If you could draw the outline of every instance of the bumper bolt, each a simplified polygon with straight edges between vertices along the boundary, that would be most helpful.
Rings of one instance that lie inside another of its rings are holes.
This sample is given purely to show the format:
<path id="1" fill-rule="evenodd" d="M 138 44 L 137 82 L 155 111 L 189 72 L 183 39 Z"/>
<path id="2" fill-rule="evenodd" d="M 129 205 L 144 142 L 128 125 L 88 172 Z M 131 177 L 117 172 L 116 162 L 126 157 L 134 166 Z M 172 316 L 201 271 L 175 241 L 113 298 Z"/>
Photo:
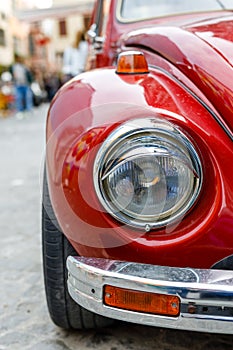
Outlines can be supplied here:
<path id="1" fill-rule="evenodd" d="M 188 312 L 191 314 L 195 314 L 196 312 L 196 306 L 192 304 L 188 305 Z"/>

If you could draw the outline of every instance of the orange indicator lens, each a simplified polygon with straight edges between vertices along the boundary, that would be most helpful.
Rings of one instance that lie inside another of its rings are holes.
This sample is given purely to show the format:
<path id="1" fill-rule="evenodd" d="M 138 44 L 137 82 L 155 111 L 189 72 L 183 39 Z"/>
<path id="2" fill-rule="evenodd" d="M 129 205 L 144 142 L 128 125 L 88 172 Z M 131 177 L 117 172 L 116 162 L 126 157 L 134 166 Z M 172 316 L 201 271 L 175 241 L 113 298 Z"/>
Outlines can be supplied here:
<path id="1" fill-rule="evenodd" d="M 177 317 L 180 312 L 180 299 L 176 296 L 161 294 L 152 293 L 126 289 L 107 285 L 104 288 L 104 303 L 109 306 L 117 308 L 146 313 L 150 313 L 158 315 Z"/>
<path id="2" fill-rule="evenodd" d="M 147 62 L 143 53 L 136 51 L 129 51 L 127 52 L 123 52 L 119 55 L 117 64 L 117 68 L 116 72 L 119 74 L 137 74 L 148 73 L 148 66 Z"/>

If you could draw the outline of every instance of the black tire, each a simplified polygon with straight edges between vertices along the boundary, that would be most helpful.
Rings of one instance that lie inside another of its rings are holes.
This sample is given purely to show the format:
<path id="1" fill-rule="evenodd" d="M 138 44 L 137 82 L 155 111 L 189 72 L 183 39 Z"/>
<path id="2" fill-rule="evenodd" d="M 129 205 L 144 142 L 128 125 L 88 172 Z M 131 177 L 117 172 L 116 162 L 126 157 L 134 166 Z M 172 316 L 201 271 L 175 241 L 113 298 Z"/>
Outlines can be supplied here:
<path id="1" fill-rule="evenodd" d="M 67 286 L 67 277 L 66 260 L 69 255 L 75 256 L 79 255 L 77 253 L 59 228 L 50 200 L 46 177 L 44 175 L 42 212 L 42 237 L 43 259 L 44 282 L 48 308 L 52 321 L 58 326 L 65 329 L 81 329 L 102 328 L 113 324 L 113 320 L 93 313 L 80 306 L 70 297 Z"/>
<path id="2" fill-rule="evenodd" d="M 212 269 L 227 270 L 233 270 L 233 255 L 231 255 L 221 260 L 216 263 L 211 267 Z"/>

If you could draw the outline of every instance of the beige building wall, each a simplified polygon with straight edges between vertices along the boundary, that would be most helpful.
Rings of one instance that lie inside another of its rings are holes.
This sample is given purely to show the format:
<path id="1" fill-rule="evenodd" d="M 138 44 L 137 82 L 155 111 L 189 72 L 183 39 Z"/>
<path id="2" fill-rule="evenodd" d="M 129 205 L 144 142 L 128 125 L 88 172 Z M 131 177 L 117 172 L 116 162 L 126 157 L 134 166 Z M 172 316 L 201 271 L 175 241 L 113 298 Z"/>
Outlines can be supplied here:
<path id="1" fill-rule="evenodd" d="M 82 4 L 86 5 L 90 4 L 94 4 L 94 0 L 66 0 L 68 1 L 64 0 L 53 0 L 53 4 L 54 6 L 58 6 L 71 5 L 71 4 L 76 5 L 80 5 L 78 4 L 82 5 Z"/>
<path id="2" fill-rule="evenodd" d="M 76 41 L 77 32 L 84 29 L 83 14 L 78 13 L 64 17 L 62 16 L 47 18 L 42 20 L 40 26 L 43 33 L 49 38 L 49 42 L 46 47 L 47 51 L 48 64 L 50 68 L 60 71 L 62 69 L 63 59 L 63 54 L 65 49 L 69 46 L 73 45 Z M 66 31 L 64 32 L 61 31 L 62 27 Z"/>
<path id="3" fill-rule="evenodd" d="M 13 39 L 10 29 L 9 31 L 11 18 L 12 17 L 11 4 L 11 0 L 9 1 L 0 1 L 0 64 L 1 66 L 5 66 L 9 65 L 12 61 L 13 55 Z"/>
<path id="4" fill-rule="evenodd" d="M 28 52 L 28 40 L 27 40 L 29 29 L 29 25 L 21 22 L 16 19 L 13 15 L 13 0 L 6 0 L 4 1 L 0 1 L 0 66 L 8 66 L 13 63 L 14 57 L 14 53 L 16 52 L 21 55 L 26 56 Z"/>
<path id="5" fill-rule="evenodd" d="M 62 11 L 57 11 L 56 15 L 46 18 L 41 21 L 41 25 L 42 29 L 51 40 L 48 46 L 48 57 L 51 64 L 58 71 L 62 69 L 62 63 L 63 54 L 66 48 L 75 44 L 77 35 L 78 32 L 85 29 L 84 16 L 91 12 L 83 12 L 75 8 L 75 10 L 64 15 Z M 56 7 L 64 7 L 64 0 L 53 0 Z M 66 32 L 62 36 L 61 29 L 61 21 L 65 27 Z M 77 0 L 73 2 L 76 6 L 78 2 Z M 73 4 L 70 0 L 67 6 Z"/>
<path id="6" fill-rule="evenodd" d="M 13 52 L 14 52 L 22 56 L 27 57 L 28 55 L 28 36 L 30 28 L 29 24 L 22 22 L 21 22 L 16 18 L 12 16 L 10 22 L 10 30 L 12 38 L 13 45 L 12 46 Z"/>
<path id="7" fill-rule="evenodd" d="M 52 35 L 53 42 L 54 46 L 58 52 L 64 51 L 64 50 L 68 45 L 72 45 L 75 41 L 76 39 L 76 35 L 78 31 L 83 29 L 83 19 L 82 15 L 77 14 L 77 15 L 70 16 L 65 18 L 60 17 L 60 18 L 54 20 L 54 24 L 53 28 L 54 28 Z M 62 22 L 64 21 L 66 28 L 66 35 L 61 35 L 60 28 L 61 22 Z"/>
<path id="8" fill-rule="evenodd" d="M 65 49 L 76 41 L 77 32 L 84 28 L 84 16 L 89 13 L 90 15 L 94 0 L 53 0 L 53 7 L 48 9 L 40 10 L 28 6 L 29 0 L 0 0 L 0 65 L 5 66 L 10 65 L 13 61 L 15 52 L 25 57 L 32 54 L 29 49 L 29 35 L 30 31 L 33 26 L 39 26 L 40 30 L 50 41 L 43 47 L 39 47 L 40 52 L 44 52 L 43 57 L 46 57 L 44 64 L 47 66 L 58 70 L 62 68 L 62 57 Z M 60 21 L 65 21 L 66 33 L 62 35 Z M 5 37 L 1 39 L 1 33 Z"/>

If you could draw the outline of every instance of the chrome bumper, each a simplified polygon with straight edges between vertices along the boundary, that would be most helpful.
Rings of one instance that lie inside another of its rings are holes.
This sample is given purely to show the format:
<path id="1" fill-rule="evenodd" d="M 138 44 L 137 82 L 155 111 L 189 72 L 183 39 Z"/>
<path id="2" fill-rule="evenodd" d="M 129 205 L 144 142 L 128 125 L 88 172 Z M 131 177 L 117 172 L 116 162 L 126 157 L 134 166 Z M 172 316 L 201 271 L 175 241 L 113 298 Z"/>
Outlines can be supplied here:
<path id="1" fill-rule="evenodd" d="M 68 257 L 67 262 L 67 267 L 69 272 L 68 283 L 69 292 L 71 296 L 78 304 L 95 313 L 115 319 L 146 325 L 196 331 L 233 334 L 233 271 L 164 267 L 151 265 L 93 258 L 73 257 Z M 133 290 L 178 296 L 180 299 L 180 313 L 178 317 L 170 317 L 125 310 L 105 305 L 103 301 L 103 291 L 105 285 L 109 285 Z"/>

